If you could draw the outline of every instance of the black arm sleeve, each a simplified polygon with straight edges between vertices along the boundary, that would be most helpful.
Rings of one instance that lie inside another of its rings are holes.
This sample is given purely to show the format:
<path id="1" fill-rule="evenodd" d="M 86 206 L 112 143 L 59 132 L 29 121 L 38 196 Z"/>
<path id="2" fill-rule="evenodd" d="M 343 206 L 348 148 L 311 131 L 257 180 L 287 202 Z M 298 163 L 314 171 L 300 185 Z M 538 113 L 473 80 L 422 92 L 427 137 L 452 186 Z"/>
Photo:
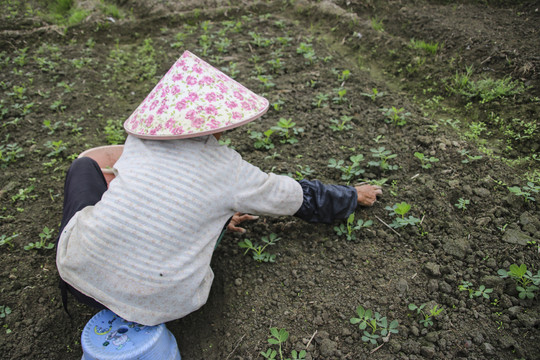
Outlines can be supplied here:
<path id="1" fill-rule="evenodd" d="M 354 187 L 342 185 L 330 185 L 324 184 L 317 180 L 312 181 L 304 180 L 299 181 L 303 191 L 303 202 L 300 208 L 294 216 L 298 217 L 306 221 L 316 223 L 331 223 L 335 220 L 346 219 L 349 215 L 355 211 L 357 204 L 357 193 Z"/>

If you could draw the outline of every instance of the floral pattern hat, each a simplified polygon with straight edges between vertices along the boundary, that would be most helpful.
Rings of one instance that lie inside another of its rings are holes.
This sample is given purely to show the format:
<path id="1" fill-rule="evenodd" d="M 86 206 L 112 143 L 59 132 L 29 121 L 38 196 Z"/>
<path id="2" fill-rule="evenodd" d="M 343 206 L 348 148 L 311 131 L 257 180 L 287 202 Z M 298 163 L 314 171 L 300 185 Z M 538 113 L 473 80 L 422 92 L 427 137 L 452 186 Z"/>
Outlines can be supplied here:
<path id="1" fill-rule="evenodd" d="M 267 111 L 269 104 L 265 98 L 257 95 L 237 82 L 186 50 L 145 99 L 124 123 L 124 127 L 127 132 L 135 137 L 157 140 L 165 140 L 194 137 L 211 134 L 234 128 L 252 121 L 263 115 Z"/>

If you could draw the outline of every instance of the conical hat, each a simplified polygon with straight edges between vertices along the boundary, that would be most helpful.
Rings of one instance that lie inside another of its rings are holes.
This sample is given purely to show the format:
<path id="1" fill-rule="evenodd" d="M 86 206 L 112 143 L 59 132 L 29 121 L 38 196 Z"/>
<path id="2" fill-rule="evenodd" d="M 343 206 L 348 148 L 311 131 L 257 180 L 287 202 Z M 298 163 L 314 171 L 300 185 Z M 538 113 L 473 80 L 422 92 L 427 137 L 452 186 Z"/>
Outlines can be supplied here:
<path id="1" fill-rule="evenodd" d="M 127 132 L 135 137 L 157 140 L 165 140 L 194 137 L 211 134 L 234 128 L 252 121 L 263 115 L 268 109 L 268 100 L 256 94 L 186 50 L 145 99 L 124 123 L 124 127 Z"/>

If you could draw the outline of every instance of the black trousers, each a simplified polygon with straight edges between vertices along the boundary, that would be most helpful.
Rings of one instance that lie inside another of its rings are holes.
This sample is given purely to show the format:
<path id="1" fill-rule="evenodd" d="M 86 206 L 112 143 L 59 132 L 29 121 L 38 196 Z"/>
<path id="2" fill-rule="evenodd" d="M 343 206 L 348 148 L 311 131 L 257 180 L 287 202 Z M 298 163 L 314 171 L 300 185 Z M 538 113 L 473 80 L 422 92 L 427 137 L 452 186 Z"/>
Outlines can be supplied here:
<path id="1" fill-rule="evenodd" d="M 101 200 L 102 195 L 107 189 L 107 184 L 99 166 L 93 159 L 86 157 L 82 157 L 74 161 L 67 172 L 64 190 L 64 198 L 63 215 L 59 232 L 57 243 L 66 225 L 75 214 L 87 206 L 94 205 Z M 107 308 L 94 299 L 80 292 L 60 278 L 59 286 L 62 294 L 62 300 L 64 308 L 67 312 L 67 293 L 69 292 L 80 302 L 100 310 Z"/>

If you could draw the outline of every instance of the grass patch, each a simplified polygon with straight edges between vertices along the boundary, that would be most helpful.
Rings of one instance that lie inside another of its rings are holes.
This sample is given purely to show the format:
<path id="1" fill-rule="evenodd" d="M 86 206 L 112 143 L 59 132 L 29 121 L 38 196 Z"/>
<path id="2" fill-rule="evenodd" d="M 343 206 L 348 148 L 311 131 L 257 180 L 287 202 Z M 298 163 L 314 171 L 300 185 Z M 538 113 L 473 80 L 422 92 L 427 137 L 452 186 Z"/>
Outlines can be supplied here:
<path id="1" fill-rule="evenodd" d="M 72 26 L 77 24 L 81 22 L 88 16 L 89 12 L 83 9 L 76 7 L 73 0 L 54 0 L 49 2 L 48 10 L 49 12 L 45 17 L 51 21 L 57 24 L 67 26 Z"/>
<path id="2" fill-rule="evenodd" d="M 438 42 L 434 43 L 429 43 L 422 40 L 417 40 L 413 38 L 410 40 L 409 47 L 410 47 L 414 49 L 420 49 L 425 51 L 431 54 L 436 54 L 439 48 L 439 44 Z"/>

